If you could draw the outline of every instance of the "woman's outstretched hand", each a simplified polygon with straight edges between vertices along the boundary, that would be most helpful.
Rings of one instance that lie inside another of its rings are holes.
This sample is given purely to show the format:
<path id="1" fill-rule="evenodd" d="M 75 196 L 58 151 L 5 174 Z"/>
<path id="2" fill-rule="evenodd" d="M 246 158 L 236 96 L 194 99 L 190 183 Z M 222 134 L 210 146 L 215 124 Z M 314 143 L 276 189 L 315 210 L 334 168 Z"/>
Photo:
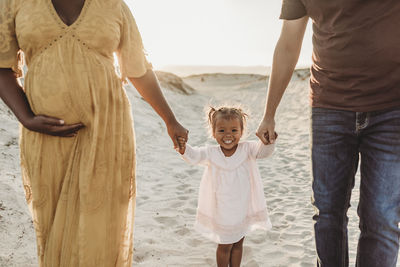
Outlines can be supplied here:
<path id="1" fill-rule="evenodd" d="M 275 123 L 274 119 L 263 119 L 260 123 L 260 124 L 256 133 L 256 134 L 261 141 L 266 145 L 275 143 L 275 141 L 278 135 L 277 134 L 275 131 Z"/>
<path id="2" fill-rule="evenodd" d="M 65 137 L 72 137 L 76 136 L 77 132 L 85 126 L 82 123 L 70 124 L 69 125 L 65 124 L 63 120 L 56 118 L 43 115 L 35 115 L 28 119 L 24 120 L 23 125 L 28 129 L 32 131 L 38 132 L 54 136 Z"/>
<path id="3" fill-rule="evenodd" d="M 176 121 L 167 125 L 167 130 L 170 137 L 174 145 L 174 149 L 178 151 L 179 153 L 183 154 L 185 150 L 185 145 L 188 139 L 188 130 L 183 127 L 180 123 Z"/>

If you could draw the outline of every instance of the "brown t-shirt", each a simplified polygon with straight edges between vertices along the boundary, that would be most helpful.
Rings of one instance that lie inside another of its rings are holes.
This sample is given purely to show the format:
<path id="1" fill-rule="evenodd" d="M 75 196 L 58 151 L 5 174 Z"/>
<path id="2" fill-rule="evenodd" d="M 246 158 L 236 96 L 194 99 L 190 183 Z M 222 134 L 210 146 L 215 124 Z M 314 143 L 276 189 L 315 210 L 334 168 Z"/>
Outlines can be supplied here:
<path id="1" fill-rule="evenodd" d="M 311 102 L 313 107 L 321 107 L 362 112 L 386 109 L 400 106 L 400 0 L 283 0 L 281 19 L 290 20 L 297 19 L 307 15 L 313 20 L 313 64 L 311 68 Z"/>

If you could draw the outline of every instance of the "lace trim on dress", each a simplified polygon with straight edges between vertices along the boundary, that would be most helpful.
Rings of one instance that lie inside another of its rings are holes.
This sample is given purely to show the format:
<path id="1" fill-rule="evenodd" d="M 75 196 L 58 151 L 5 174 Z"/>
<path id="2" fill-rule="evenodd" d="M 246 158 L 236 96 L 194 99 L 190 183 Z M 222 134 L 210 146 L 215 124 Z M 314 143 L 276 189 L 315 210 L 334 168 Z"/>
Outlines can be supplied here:
<path id="1" fill-rule="evenodd" d="M 197 222 L 205 227 L 210 230 L 220 235 L 236 235 L 242 233 L 251 226 L 256 224 L 259 225 L 265 225 L 266 229 L 268 226 L 268 220 L 269 222 L 267 211 L 263 210 L 256 213 L 245 218 L 242 223 L 235 225 L 223 225 L 216 223 L 214 219 L 200 212 L 197 213 Z"/>

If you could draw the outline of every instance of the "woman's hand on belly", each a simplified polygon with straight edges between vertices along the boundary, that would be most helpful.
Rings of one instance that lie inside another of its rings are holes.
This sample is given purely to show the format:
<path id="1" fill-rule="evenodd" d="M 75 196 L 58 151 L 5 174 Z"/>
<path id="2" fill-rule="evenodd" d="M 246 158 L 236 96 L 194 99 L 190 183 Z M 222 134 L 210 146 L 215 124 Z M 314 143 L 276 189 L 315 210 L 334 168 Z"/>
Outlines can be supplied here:
<path id="1" fill-rule="evenodd" d="M 35 115 L 31 108 L 31 107 L 24 90 L 20 85 L 13 70 L 9 68 L 0 68 L 0 97 L 13 112 L 18 119 L 27 129 L 38 132 L 55 136 L 66 137 L 72 137 L 76 135 L 77 131 L 85 126 L 81 123 L 66 125 L 61 119 L 43 115 Z"/>
<path id="2" fill-rule="evenodd" d="M 23 125 L 28 129 L 32 131 L 38 132 L 54 136 L 65 137 L 72 137 L 76 136 L 77 132 L 85 126 L 81 123 L 71 124 L 65 124 L 64 121 L 57 118 L 51 117 L 44 115 L 36 115 L 24 121 Z"/>

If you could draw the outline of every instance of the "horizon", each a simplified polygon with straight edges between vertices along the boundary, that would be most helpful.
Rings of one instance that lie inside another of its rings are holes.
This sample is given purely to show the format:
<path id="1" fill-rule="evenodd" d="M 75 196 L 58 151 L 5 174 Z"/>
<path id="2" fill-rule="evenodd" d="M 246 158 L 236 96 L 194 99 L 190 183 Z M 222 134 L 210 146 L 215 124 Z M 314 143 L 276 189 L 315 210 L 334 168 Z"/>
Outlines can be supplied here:
<path id="1" fill-rule="evenodd" d="M 179 65 L 171 64 L 158 67 L 153 70 L 159 71 L 168 72 L 176 75 L 182 77 L 193 75 L 210 74 L 214 73 L 233 74 L 254 74 L 268 76 L 270 76 L 271 66 L 256 65 L 243 66 L 239 65 Z M 311 65 L 297 65 L 295 70 L 304 69 L 309 69 Z"/>
<path id="2" fill-rule="evenodd" d="M 206 0 L 202 1 L 188 0 L 184 1 L 178 0 L 126 0 L 134 16 L 143 40 L 144 46 L 148 54 L 149 60 L 156 69 L 163 69 L 167 65 L 246 66 L 271 66 L 275 45 L 278 40 L 283 22 L 279 18 L 281 6 L 281 1 L 250 0 L 245 2 L 237 0 Z M 302 50 L 298 62 L 299 66 L 311 65 L 312 49 L 312 44 L 311 40 L 312 32 L 310 20 L 304 37 Z"/>

